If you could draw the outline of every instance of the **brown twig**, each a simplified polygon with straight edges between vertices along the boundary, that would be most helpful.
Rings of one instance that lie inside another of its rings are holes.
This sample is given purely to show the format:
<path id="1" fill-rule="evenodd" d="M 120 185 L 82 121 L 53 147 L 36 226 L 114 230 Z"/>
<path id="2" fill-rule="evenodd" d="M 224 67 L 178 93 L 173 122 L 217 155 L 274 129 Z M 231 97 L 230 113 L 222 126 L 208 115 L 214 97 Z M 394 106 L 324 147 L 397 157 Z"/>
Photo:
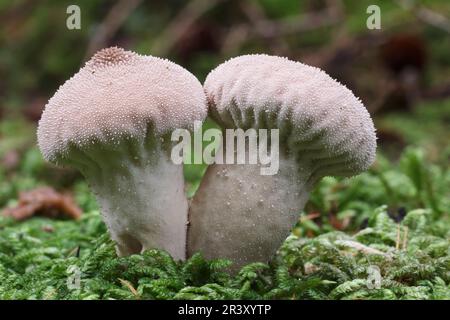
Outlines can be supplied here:
<path id="1" fill-rule="evenodd" d="M 155 55 L 166 56 L 182 36 L 185 31 L 197 20 L 208 11 L 224 0 L 194 0 L 188 2 L 172 20 L 169 24 L 154 42 L 152 46 L 151 53 Z"/>
<path id="2" fill-rule="evenodd" d="M 143 0 L 120 0 L 111 8 L 106 17 L 99 26 L 98 26 L 94 35 L 89 42 L 87 50 L 85 59 L 89 58 L 93 54 L 100 49 L 105 47 L 108 43 L 108 42 L 116 33 L 128 17 L 136 8 L 141 2 Z"/>
<path id="3" fill-rule="evenodd" d="M 223 42 L 222 53 L 226 55 L 232 54 L 240 48 L 243 43 L 249 39 L 255 38 L 259 38 L 271 41 L 277 40 L 278 45 L 282 44 L 279 40 L 281 36 L 289 35 L 306 32 L 317 29 L 334 25 L 341 21 L 343 17 L 343 12 L 340 6 L 329 5 L 324 9 L 320 11 L 297 15 L 286 19 L 271 20 L 266 18 L 264 14 L 256 6 L 244 5 L 242 8 L 250 22 L 238 24 L 228 32 Z M 338 0 L 336 3 L 339 4 Z"/>
<path id="4" fill-rule="evenodd" d="M 414 3 L 410 1 L 402 0 L 395 1 L 404 9 L 412 12 L 416 17 L 418 19 L 427 24 L 431 25 L 448 33 L 450 33 L 450 19 L 441 14 L 423 6 Z"/>
<path id="5" fill-rule="evenodd" d="M 255 31 L 264 40 L 273 53 L 282 55 L 290 50 L 284 38 L 280 37 L 268 37 L 267 35 L 275 31 L 271 29 L 273 27 L 271 23 L 266 23 L 269 21 L 266 15 L 264 10 L 261 5 L 256 2 L 248 2 L 244 2 L 240 2 L 242 11 L 247 17 Z M 246 32 L 247 36 L 250 33 Z"/>

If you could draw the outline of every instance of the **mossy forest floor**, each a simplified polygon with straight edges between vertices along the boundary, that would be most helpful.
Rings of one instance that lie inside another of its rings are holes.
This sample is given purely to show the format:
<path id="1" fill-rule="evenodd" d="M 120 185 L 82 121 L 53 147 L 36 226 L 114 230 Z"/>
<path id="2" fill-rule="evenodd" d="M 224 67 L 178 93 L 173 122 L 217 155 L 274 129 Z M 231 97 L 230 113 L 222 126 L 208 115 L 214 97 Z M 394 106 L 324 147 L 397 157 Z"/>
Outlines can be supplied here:
<path id="1" fill-rule="evenodd" d="M 411 149 L 403 154 L 399 166 L 393 166 L 381 158 L 373 171 L 348 180 L 324 179 L 312 196 L 308 207 L 313 207 L 323 215 L 303 213 L 295 229 L 270 265 L 257 263 L 246 266 L 233 278 L 222 270 L 230 263 L 224 260 L 206 261 L 198 254 L 185 263 L 174 261 L 165 252 L 154 250 L 124 258 L 117 258 L 94 202 L 84 183 L 76 184 L 75 191 L 77 200 L 86 212 L 79 221 L 65 221 L 36 217 L 23 222 L 16 222 L 8 218 L 0 217 L 0 299 L 244 299 L 267 298 L 296 299 L 450 299 L 450 233 L 448 213 L 449 199 L 444 197 L 450 183 L 450 172 L 437 166 L 426 165 L 420 151 Z"/>
<path id="2" fill-rule="evenodd" d="M 155 250 L 124 258 L 118 258 L 100 216 L 96 203 L 83 178 L 75 171 L 58 169 L 44 162 L 36 144 L 36 123 L 47 100 L 63 82 L 76 72 L 98 40 L 103 38 L 110 17 L 125 1 L 79 1 L 82 8 L 82 29 L 65 30 L 67 1 L 0 1 L 0 10 L 5 32 L 0 32 L 0 163 L 0 210 L 17 205 L 20 192 L 44 186 L 72 194 L 83 212 L 80 220 L 59 220 L 36 216 L 20 222 L 0 216 L 0 299 L 377 299 L 450 299 L 450 54 L 449 33 L 441 28 L 450 15 L 449 1 L 414 1 L 414 5 L 402 6 L 403 1 L 317 1 L 307 0 L 212 1 L 197 14 L 193 5 L 185 6 L 185 1 L 144 1 L 119 24 L 104 43 L 123 45 L 138 52 L 167 58 L 187 67 L 202 83 L 209 71 L 229 57 L 250 52 L 264 52 L 285 55 L 308 64 L 320 66 L 361 97 L 374 119 L 378 139 L 377 161 L 369 171 L 351 179 L 324 178 L 313 192 L 293 231 L 270 264 L 257 263 L 249 265 L 232 277 L 225 273 L 228 261 L 205 261 L 199 254 L 184 262 L 173 261 L 166 253 Z M 189 197 L 194 194 L 205 170 L 203 165 L 184 166 Z M 368 30 L 368 6 L 377 5 L 381 8 L 381 30 Z M 175 31 L 180 15 L 198 17 L 185 26 L 182 37 Z M 429 23 L 430 14 L 424 19 L 421 9 L 431 14 L 438 23 Z M 260 25 L 271 32 L 258 32 Z M 208 120 L 206 129 L 215 124 Z"/>
<path id="3" fill-rule="evenodd" d="M 230 262 L 224 260 L 206 261 L 198 254 L 185 262 L 174 261 L 165 252 L 154 250 L 124 258 L 118 258 L 101 219 L 95 202 L 85 182 L 75 173 L 61 172 L 43 162 L 34 142 L 22 137 L 30 136 L 28 126 L 16 121 L 0 122 L 0 133 L 3 137 L 0 147 L 0 153 L 4 154 L 13 147 L 22 151 L 18 167 L 12 171 L 0 166 L 0 207 L 14 206 L 18 192 L 44 185 L 51 185 L 59 189 L 72 191 L 77 202 L 84 212 L 80 220 L 57 220 L 37 216 L 21 222 L 0 216 L 0 299 L 271 299 L 450 299 L 450 172 L 448 168 L 449 151 L 446 140 L 438 132 L 445 133 L 446 117 L 450 103 L 446 103 L 419 108 L 420 117 L 414 120 L 415 115 L 397 117 L 393 115 L 382 123 L 377 123 L 378 128 L 397 130 L 409 146 L 399 155 L 389 156 L 385 149 L 380 151 L 375 165 L 367 172 L 351 179 L 324 178 L 316 188 L 292 233 L 270 264 L 257 263 L 246 266 L 235 276 L 230 276 L 224 271 Z M 204 167 L 186 167 L 185 173 L 192 195 L 201 177 Z M 436 144 L 442 138 L 444 144 Z"/>

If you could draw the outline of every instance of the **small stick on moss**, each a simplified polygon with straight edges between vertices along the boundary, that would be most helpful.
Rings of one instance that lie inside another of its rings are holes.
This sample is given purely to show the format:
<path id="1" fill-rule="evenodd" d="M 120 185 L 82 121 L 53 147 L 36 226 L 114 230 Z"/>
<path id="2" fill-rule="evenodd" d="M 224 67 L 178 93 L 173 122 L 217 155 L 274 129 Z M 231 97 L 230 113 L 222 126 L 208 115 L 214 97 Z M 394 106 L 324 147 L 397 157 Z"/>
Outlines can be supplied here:
<path id="1" fill-rule="evenodd" d="M 136 298 L 136 299 L 140 299 L 140 296 L 138 292 L 129 281 L 119 278 L 118 279 L 122 285 L 126 286 Z"/>
<path id="2" fill-rule="evenodd" d="M 349 240 L 337 240 L 334 242 L 338 245 L 340 245 L 352 248 L 364 253 L 367 254 L 386 255 L 385 253 L 379 250 L 370 247 L 358 242 Z"/>
<path id="3" fill-rule="evenodd" d="M 402 249 L 406 250 L 407 246 L 408 238 L 408 232 L 409 230 L 407 226 L 404 227 L 404 231 L 403 240 Z"/>

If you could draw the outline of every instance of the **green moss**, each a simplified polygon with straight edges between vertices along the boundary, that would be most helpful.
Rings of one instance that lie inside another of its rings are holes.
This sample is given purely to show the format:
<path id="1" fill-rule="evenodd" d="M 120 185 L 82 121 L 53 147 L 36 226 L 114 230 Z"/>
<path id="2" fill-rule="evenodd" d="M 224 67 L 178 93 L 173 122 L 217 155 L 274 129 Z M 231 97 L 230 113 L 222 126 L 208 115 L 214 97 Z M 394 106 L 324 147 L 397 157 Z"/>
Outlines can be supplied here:
<path id="1" fill-rule="evenodd" d="M 86 212 L 80 221 L 59 221 L 38 217 L 22 222 L 0 217 L 0 299 L 261 299 L 450 299 L 450 248 L 449 195 L 450 177 L 448 169 L 426 163 L 420 150 L 409 149 L 396 166 L 381 157 L 373 170 L 350 180 L 330 178 L 324 179 L 313 194 L 306 210 L 320 212 L 323 217 L 312 220 L 302 218 L 270 264 L 256 263 L 245 266 L 235 277 L 223 271 L 232 262 L 224 260 L 205 261 L 198 253 L 186 262 L 174 261 L 167 253 L 157 250 L 149 250 L 140 255 L 118 258 L 98 212 L 93 198 L 84 182 L 77 183 L 74 188 L 76 199 Z M 348 225 L 341 230 L 335 230 L 328 219 L 331 213 L 342 219 L 349 219 Z M 380 281 L 370 289 L 370 276 L 373 269 L 380 271 Z M 393 220 L 399 208 L 406 208 L 407 214 L 399 224 Z M 78 272 L 80 276 L 79 288 L 71 283 Z M 427 184 L 434 187 L 431 195 Z"/>

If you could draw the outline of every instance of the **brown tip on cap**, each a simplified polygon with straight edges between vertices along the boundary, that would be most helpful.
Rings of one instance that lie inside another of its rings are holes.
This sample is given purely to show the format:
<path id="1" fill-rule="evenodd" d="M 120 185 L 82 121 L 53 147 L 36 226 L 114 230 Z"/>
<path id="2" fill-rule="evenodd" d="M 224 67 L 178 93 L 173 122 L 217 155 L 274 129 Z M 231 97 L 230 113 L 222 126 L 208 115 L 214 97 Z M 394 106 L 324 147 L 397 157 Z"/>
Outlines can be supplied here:
<path id="1" fill-rule="evenodd" d="M 138 55 L 130 51 L 127 51 L 121 48 L 117 47 L 109 47 L 111 48 L 106 48 L 99 51 L 86 63 L 86 66 L 92 69 L 98 69 L 104 67 L 117 65 L 124 64 L 132 60 Z"/>

